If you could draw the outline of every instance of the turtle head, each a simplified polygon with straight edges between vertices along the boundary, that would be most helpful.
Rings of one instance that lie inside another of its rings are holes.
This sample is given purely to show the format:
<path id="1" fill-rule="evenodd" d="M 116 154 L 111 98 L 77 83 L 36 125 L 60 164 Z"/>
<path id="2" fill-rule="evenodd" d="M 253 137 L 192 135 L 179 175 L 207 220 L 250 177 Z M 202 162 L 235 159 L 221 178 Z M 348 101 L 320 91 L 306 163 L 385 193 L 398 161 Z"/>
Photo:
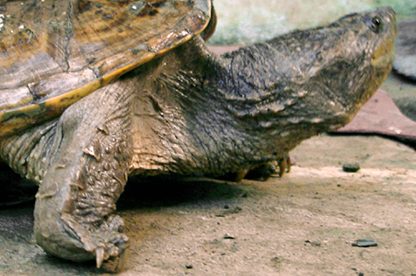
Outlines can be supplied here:
<path id="1" fill-rule="evenodd" d="M 333 62 L 333 66 L 328 66 L 326 78 L 328 78 L 332 75 L 338 75 L 338 81 L 334 81 L 334 92 L 343 93 L 339 97 L 344 97 L 349 101 L 344 103 L 348 113 L 354 114 L 364 102 L 365 103 L 386 78 L 392 67 L 395 41 L 397 30 L 395 14 L 393 9 L 387 7 L 364 13 L 358 13 L 345 16 L 340 19 L 329 26 L 329 28 L 340 29 L 342 34 L 343 38 L 338 45 L 342 61 L 341 65 L 347 63 L 346 68 L 339 66 L 337 61 Z M 330 65 L 332 57 L 329 57 L 329 63 Z M 341 79 L 345 78 L 348 82 Z M 321 77 L 325 78 L 325 74 Z"/>
<path id="2" fill-rule="evenodd" d="M 336 129 L 348 123 L 359 109 L 370 97 L 384 80 L 391 69 L 396 28 L 395 12 L 390 8 L 381 8 L 370 12 L 350 14 L 326 26 L 305 30 L 295 31 L 266 42 L 243 48 L 224 56 L 230 67 L 233 90 L 230 105 L 235 115 L 247 125 L 255 126 L 256 131 L 260 128 L 267 141 L 293 141 L 294 146 L 302 140 L 318 133 Z"/>

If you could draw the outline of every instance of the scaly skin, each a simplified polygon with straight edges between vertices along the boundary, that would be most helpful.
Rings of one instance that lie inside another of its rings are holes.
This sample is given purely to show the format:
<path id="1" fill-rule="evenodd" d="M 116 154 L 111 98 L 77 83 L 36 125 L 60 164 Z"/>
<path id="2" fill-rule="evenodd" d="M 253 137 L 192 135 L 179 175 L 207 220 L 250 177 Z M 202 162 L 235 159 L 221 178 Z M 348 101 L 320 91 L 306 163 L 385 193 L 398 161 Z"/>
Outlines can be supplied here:
<path id="1" fill-rule="evenodd" d="M 128 239 L 123 233 L 123 221 L 115 214 L 117 201 L 130 174 L 146 176 L 164 175 L 220 177 L 229 174 L 237 175 L 286 158 L 289 151 L 303 140 L 322 132 L 335 129 L 347 123 L 381 83 L 391 69 L 393 45 L 396 31 L 394 13 L 391 9 L 381 9 L 373 12 L 348 16 L 326 27 L 291 33 L 264 43 L 257 44 L 217 58 L 210 54 L 199 37 L 160 58 L 141 67 L 115 82 L 100 89 L 69 107 L 59 118 L 16 135 L 0 140 L 0 155 L 16 172 L 40 184 L 35 210 L 35 234 L 37 242 L 50 254 L 74 261 L 96 259 L 98 267 L 103 266 L 112 272 L 121 268 L 120 261 L 126 249 Z"/>

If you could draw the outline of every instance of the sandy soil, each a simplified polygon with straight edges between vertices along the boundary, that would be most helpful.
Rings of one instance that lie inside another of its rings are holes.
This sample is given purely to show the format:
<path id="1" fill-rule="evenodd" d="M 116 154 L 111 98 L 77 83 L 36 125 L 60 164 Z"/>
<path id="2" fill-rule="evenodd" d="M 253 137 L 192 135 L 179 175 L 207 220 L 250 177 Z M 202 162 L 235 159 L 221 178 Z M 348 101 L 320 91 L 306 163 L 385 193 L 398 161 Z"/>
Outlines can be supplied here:
<path id="1" fill-rule="evenodd" d="M 131 243 L 126 270 L 122 275 L 354 275 L 361 273 L 368 275 L 410 275 L 416 272 L 416 243 L 414 236 L 416 229 L 416 157 L 414 151 L 398 143 L 375 137 L 332 137 L 322 136 L 305 142 L 291 154 L 296 163 L 291 173 L 282 178 L 274 177 L 266 182 L 246 181 L 240 184 L 208 180 L 192 180 L 176 183 L 165 182 L 141 184 L 130 181 L 128 190 L 119 205 Z M 91 275 L 100 274 L 92 268 L 93 264 L 82 265 L 65 262 L 45 255 L 41 249 L 34 244 L 32 237 L 32 206 L 0 209 L 0 275 Z M 353 247 L 350 243 L 363 238 L 370 238 L 379 243 L 377 247 L 363 248 Z M 342 164 L 358 162 L 362 169 L 357 173 L 346 173 L 341 170 Z"/>

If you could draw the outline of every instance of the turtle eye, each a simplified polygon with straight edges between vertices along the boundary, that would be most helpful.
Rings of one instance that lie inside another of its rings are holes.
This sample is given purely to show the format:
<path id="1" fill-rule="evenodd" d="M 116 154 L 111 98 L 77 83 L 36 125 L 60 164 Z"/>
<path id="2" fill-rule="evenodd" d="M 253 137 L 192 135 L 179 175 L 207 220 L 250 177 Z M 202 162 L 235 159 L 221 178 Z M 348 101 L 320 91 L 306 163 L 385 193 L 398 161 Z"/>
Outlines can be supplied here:
<path id="1" fill-rule="evenodd" d="M 380 17 L 376 16 L 372 18 L 370 24 L 370 28 L 373 32 L 378 33 L 381 31 L 382 27 L 382 19 Z"/>

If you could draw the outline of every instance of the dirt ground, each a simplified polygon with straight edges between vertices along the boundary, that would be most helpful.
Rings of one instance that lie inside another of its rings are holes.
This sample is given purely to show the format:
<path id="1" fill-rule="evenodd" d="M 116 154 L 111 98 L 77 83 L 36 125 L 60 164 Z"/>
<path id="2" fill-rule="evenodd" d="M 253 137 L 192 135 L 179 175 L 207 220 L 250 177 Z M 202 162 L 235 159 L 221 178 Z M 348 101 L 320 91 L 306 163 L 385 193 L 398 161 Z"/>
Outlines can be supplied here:
<path id="1" fill-rule="evenodd" d="M 246 181 L 240 184 L 209 180 L 192 180 L 175 183 L 167 181 L 147 184 L 130 181 L 127 190 L 119 205 L 120 212 L 126 223 L 126 229 L 131 241 L 126 270 L 120 275 L 338 275 L 411 275 L 416 272 L 416 156 L 414 150 L 392 141 L 376 137 L 335 137 L 321 136 L 305 142 L 293 152 L 292 156 L 296 163 L 291 173 L 282 178 L 274 177 L 266 182 Z M 48 257 L 33 241 L 32 234 L 33 218 L 33 203 L 26 206 L 0 209 L 0 275 L 93 275 L 101 274 L 93 269 L 93 264 L 75 264 Z M 378 247 L 360 248 L 351 245 L 356 239 L 371 238 L 378 243 Z M 341 168 L 344 163 L 358 162 L 362 169 L 356 173 L 344 173 Z"/>

